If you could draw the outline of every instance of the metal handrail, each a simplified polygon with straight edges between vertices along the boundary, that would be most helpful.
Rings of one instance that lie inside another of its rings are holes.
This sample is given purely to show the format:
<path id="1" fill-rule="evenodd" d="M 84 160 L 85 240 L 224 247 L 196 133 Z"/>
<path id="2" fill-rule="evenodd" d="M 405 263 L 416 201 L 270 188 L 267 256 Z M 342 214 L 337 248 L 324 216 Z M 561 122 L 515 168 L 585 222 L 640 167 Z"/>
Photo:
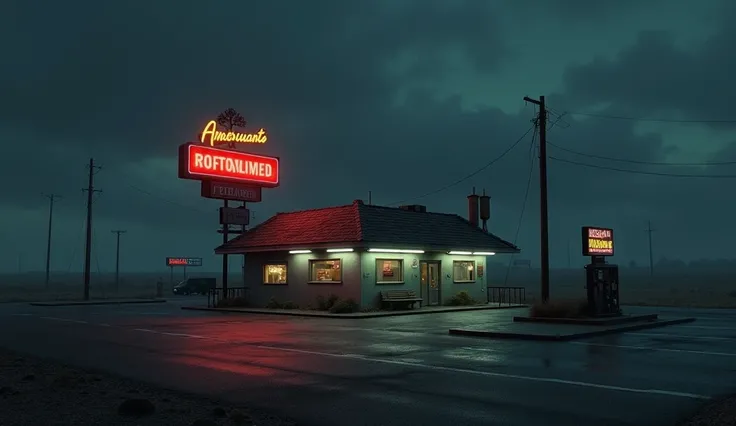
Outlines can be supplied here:
<path id="1" fill-rule="evenodd" d="M 496 304 L 499 306 L 505 305 L 509 306 L 518 305 L 522 305 L 526 303 L 525 287 L 503 287 L 489 286 L 487 289 L 487 304 Z"/>
<path id="2" fill-rule="evenodd" d="M 221 300 L 236 298 L 246 296 L 247 287 L 228 287 L 226 293 L 223 298 L 223 288 L 212 288 L 208 290 L 207 297 L 207 306 L 211 308 L 216 307 Z"/>

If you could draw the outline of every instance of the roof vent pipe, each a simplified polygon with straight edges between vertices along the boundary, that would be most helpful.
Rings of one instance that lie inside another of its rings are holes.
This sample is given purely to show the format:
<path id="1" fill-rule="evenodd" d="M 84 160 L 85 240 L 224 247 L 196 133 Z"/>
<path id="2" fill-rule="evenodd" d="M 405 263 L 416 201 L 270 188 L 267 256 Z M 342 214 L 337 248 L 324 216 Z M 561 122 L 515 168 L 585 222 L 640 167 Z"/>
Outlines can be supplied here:
<path id="1" fill-rule="evenodd" d="M 490 218 L 490 196 L 486 195 L 485 188 L 483 191 L 483 195 L 479 197 L 480 218 L 482 222 L 482 229 L 487 232 L 488 230 L 487 223 Z"/>

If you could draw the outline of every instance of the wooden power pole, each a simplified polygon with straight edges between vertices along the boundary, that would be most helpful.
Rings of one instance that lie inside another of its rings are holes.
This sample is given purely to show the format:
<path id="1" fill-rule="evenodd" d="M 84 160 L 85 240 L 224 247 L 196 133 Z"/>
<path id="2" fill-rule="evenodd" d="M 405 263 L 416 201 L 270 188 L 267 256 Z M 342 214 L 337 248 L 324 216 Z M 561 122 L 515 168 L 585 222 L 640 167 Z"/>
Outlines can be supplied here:
<path id="1" fill-rule="evenodd" d="M 549 245 L 548 212 L 547 167 L 547 152 L 546 130 L 547 114 L 545 100 L 545 96 L 540 96 L 539 101 L 528 97 L 524 97 L 525 101 L 535 104 L 539 107 L 539 111 L 537 124 L 539 132 L 539 160 L 540 202 L 541 260 L 541 294 L 542 302 L 545 303 L 549 300 L 550 286 Z"/>
<path id="2" fill-rule="evenodd" d="M 110 232 L 117 234 L 116 235 L 116 253 L 115 276 L 115 288 L 116 294 L 119 290 L 119 276 L 120 254 L 120 235 L 127 232 L 124 230 L 114 230 Z"/>
<path id="3" fill-rule="evenodd" d="M 93 196 L 95 192 L 102 192 L 99 190 L 94 189 L 94 176 L 101 167 L 94 165 L 94 159 L 90 158 L 89 164 L 88 187 L 82 190 L 87 192 L 87 207 L 86 230 L 85 256 L 84 273 L 84 300 L 89 300 L 90 294 L 90 280 L 91 260 L 92 238 L 92 214 Z"/>
<path id="4" fill-rule="evenodd" d="M 654 259 L 653 255 L 652 234 L 654 230 L 651 225 L 651 221 L 648 221 L 648 228 L 645 230 L 648 234 L 648 241 L 649 255 L 650 277 L 653 277 L 654 265 L 653 259 Z"/>
<path id="5" fill-rule="evenodd" d="M 45 281 L 45 287 L 47 291 L 49 289 L 50 275 L 50 261 L 51 251 L 52 231 L 52 227 L 53 209 L 55 201 L 60 198 L 62 198 L 54 194 L 50 194 L 46 196 L 50 199 L 49 214 L 48 226 L 47 247 L 46 258 Z"/>

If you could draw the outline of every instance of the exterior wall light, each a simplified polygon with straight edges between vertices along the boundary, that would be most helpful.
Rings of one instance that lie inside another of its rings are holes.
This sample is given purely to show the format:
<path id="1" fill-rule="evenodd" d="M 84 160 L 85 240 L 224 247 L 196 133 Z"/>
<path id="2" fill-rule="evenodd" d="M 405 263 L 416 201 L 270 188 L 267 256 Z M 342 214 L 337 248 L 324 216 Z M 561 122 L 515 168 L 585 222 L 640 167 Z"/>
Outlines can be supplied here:
<path id="1" fill-rule="evenodd" d="M 372 248 L 367 251 L 372 252 L 396 253 L 417 254 L 421 254 L 426 253 L 422 250 L 398 249 L 388 249 L 376 248 Z"/>

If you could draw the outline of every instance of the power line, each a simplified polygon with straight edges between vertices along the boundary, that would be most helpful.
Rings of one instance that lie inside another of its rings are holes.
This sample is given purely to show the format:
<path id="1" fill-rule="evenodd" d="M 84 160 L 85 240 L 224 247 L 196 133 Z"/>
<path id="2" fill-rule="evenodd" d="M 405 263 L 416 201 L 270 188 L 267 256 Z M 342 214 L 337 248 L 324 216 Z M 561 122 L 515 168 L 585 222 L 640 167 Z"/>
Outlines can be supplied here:
<path id="1" fill-rule="evenodd" d="M 519 219 L 513 242 L 515 246 L 517 243 L 521 228 L 531 186 L 531 184 L 534 168 L 534 156 L 530 156 L 530 165 L 528 175 L 528 177 Z M 508 263 L 504 281 L 504 285 L 506 285 L 508 281 L 511 266 L 515 255 L 513 253 Z M 535 139 L 537 135 L 536 127 L 532 137 L 530 152 L 532 151 L 535 145 Z"/>
<path id="2" fill-rule="evenodd" d="M 576 116 L 582 116 L 599 118 L 610 119 L 634 121 L 645 122 L 676 123 L 681 123 L 685 124 L 689 123 L 712 124 L 736 124 L 736 120 L 729 120 L 709 119 L 705 120 L 689 119 L 676 119 L 654 118 L 649 118 L 626 116 L 612 115 L 593 113 L 574 112 L 566 111 L 566 114 Z"/>
<path id="3" fill-rule="evenodd" d="M 643 171 L 622 169 L 611 167 L 601 166 L 578 162 L 575 161 L 562 159 L 550 156 L 548 158 L 555 161 L 586 167 L 621 172 L 635 174 L 683 178 L 709 178 L 732 179 L 736 178 L 736 175 L 709 175 L 687 174 L 666 173 Z"/>
<path id="4" fill-rule="evenodd" d="M 628 163 L 648 165 L 667 166 L 713 166 L 732 165 L 736 164 L 736 161 L 714 162 L 688 162 L 682 163 L 660 162 L 643 161 L 630 159 L 625 159 L 584 153 L 560 146 L 550 142 L 547 143 L 549 145 L 566 152 L 585 157 Z"/>
<path id="5" fill-rule="evenodd" d="M 503 158 L 521 142 L 535 127 L 533 124 L 525 133 L 498 156 L 483 166 L 472 173 L 454 182 L 437 189 L 416 197 L 406 199 L 388 204 L 390 206 L 402 204 L 411 201 L 420 199 L 442 192 L 463 182 L 475 176 L 483 171 Z"/>

